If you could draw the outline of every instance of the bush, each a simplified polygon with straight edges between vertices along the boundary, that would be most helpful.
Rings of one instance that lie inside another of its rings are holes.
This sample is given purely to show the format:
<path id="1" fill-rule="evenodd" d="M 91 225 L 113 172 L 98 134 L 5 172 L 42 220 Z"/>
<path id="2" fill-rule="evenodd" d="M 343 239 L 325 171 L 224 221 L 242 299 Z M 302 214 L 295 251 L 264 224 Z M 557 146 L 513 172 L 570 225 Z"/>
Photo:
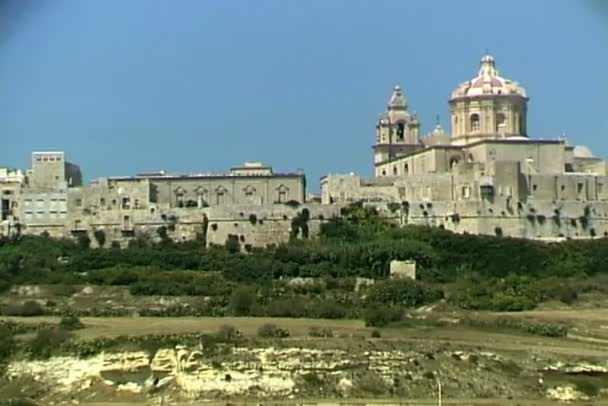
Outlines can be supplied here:
<path id="1" fill-rule="evenodd" d="M 261 326 L 260 326 L 257 333 L 259 337 L 264 338 L 285 338 L 290 336 L 288 329 L 281 328 L 271 323 L 267 323 Z"/>
<path id="2" fill-rule="evenodd" d="M 579 379 L 576 383 L 576 389 L 581 392 L 590 397 L 594 397 L 600 394 L 600 386 L 596 383 L 589 379 Z"/>
<path id="3" fill-rule="evenodd" d="M 381 334 L 379 330 L 373 330 L 371 333 L 371 337 L 374 338 L 381 338 Z"/>
<path id="4" fill-rule="evenodd" d="M 84 328 L 84 324 L 81 322 L 79 318 L 73 315 L 69 315 L 61 318 L 59 325 L 61 329 L 68 330 L 76 330 Z"/>
<path id="5" fill-rule="evenodd" d="M 91 241 L 91 240 L 87 233 L 80 233 L 77 238 L 78 244 L 82 249 L 87 249 L 90 247 Z"/>
<path id="6" fill-rule="evenodd" d="M 93 234 L 95 239 L 96 240 L 99 247 L 104 247 L 105 245 L 106 239 L 106 235 L 104 231 L 102 230 L 95 230 Z"/>
<path id="7" fill-rule="evenodd" d="M 3 313 L 8 316 L 27 317 L 41 316 L 45 314 L 44 308 L 36 301 L 31 300 L 27 301 L 20 305 L 15 304 L 7 305 L 5 308 Z"/>
<path id="8" fill-rule="evenodd" d="M 225 249 L 229 252 L 235 254 L 240 252 L 241 250 L 240 243 L 239 239 L 237 235 L 232 235 L 232 234 L 227 237 L 225 244 Z"/>
<path id="9" fill-rule="evenodd" d="M 0 324 L 0 365 L 13 354 L 16 349 L 16 344 L 13 335 L 13 331 L 6 326 Z"/>
<path id="10" fill-rule="evenodd" d="M 325 319 L 343 319 L 348 317 L 348 309 L 344 305 L 331 301 L 324 301 L 318 305 L 315 312 L 315 317 Z"/>
<path id="11" fill-rule="evenodd" d="M 54 351 L 57 351 L 61 346 L 63 344 L 70 339 L 70 334 L 65 330 L 58 328 L 45 328 L 39 330 L 33 340 L 29 344 L 29 352 L 31 357 L 35 359 L 46 359 L 50 357 Z"/>
<path id="12" fill-rule="evenodd" d="M 238 316 L 247 316 L 253 314 L 255 307 L 257 303 L 257 296 L 255 288 L 248 286 L 238 286 L 233 292 L 230 298 L 230 308 L 233 315 Z"/>
<path id="13" fill-rule="evenodd" d="M 323 327 L 325 328 L 315 327 L 311 327 L 309 330 L 309 336 L 312 337 L 330 338 L 333 337 L 333 331 L 329 328 Z"/>
<path id="14" fill-rule="evenodd" d="M 241 337 L 241 332 L 234 327 L 235 326 L 227 325 L 222 325 L 219 329 L 217 336 L 218 340 L 225 342 L 230 342 L 234 341 L 240 337 Z"/>
<path id="15" fill-rule="evenodd" d="M 367 299 L 368 303 L 374 303 L 388 305 L 411 307 L 416 307 L 436 301 L 443 297 L 443 292 L 436 288 L 428 286 L 416 281 L 407 279 L 401 280 L 389 280 L 377 282 L 369 288 Z"/>
<path id="16" fill-rule="evenodd" d="M 402 320 L 403 316 L 403 312 L 400 308 L 388 307 L 378 305 L 374 305 L 367 308 L 363 313 L 363 317 L 366 326 L 371 327 L 382 327 L 387 325 L 390 323 Z"/>

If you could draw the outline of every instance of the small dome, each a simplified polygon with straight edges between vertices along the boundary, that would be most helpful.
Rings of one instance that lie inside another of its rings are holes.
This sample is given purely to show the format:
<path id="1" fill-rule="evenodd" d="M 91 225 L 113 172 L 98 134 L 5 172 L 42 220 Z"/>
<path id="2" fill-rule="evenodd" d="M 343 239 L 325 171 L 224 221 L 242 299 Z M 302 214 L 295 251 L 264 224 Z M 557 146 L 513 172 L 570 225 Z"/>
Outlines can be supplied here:
<path id="1" fill-rule="evenodd" d="M 574 147 L 573 154 L 575 158 L 596 158 L 593 154 L 591 150 L 586 146 L 580 145 L 578 145 Z"/>
<path id="2" fill-rule="evenodd" d="M 431 133 L 432 136 L 440 136 L 445 135 L 445 132 L 442 126 L 438 123 L 435 127 Z"/>
<path id="3" fill-rule="evenodd" d="M 481 58 L 479 71 L 477 76 L 469 81 L 460 84 L 452 94 L 452 99 L 467 97 L 471 97 L 489 95 L 515 95 L 523 97 L 527 97 L 526 90 L 516 82 L 500 76 L 496 66 L 495 58 L 491 55 L 487 54 Z"/>

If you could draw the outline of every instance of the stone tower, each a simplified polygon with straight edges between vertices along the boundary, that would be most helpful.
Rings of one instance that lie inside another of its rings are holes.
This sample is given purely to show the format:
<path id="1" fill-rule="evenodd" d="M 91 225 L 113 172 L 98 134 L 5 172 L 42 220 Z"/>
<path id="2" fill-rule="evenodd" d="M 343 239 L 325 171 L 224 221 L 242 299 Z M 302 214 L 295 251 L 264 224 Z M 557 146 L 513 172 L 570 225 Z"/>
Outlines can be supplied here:
<path id="1" fill-rule="evenodd" d="M 449 103 L 451 115 L 452 139 L 452 144 L 464 145 L 484 139 L 503 139 L 517 137 L 527 137 L 527 106 L 528 98 L 525 89 L 515 82 L 500 76 L 493 56 L 486 54 L 481 60 L 478 75 L 471 80 L 460 84 L 452 94 Z"/>
<path id="2" fill-rule="evenodd" d="M 378 163 L 385 162 L 398 157 L 403 156 L 422 148 L 422 146 L 419 135 L 420 124 L 416 116 L 409 113 L 406 99 L 400 87 L 396 85 L 389 100 L 386 111 L 380 117 L 376 126 L 376 143 L 373 147 L 374 151 L 374 163 Z"/>

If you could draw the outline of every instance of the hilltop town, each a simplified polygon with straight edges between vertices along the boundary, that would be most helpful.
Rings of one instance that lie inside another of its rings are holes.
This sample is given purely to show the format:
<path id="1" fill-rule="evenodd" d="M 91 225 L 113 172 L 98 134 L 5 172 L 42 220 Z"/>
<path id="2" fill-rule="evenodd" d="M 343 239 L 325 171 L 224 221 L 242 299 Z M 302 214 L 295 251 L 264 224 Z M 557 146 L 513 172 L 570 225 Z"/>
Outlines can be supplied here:
<path id="1" fill-rule="evenodd" d="M 339 209 L 356 201 L 375 206 L 387 217 L 400 224 L 428 225 L 463 233 L 555 240 L 570 238 L 588 238 L 608 236 L 608 193 L 605 188 L 607 164 L 584 146 L 571 144 L 565 138 L 537 139 L 528 134 L 528 94 L 523 86 L 500 75 L 494 57 L 486 54 L 481 60 L 478 75 L 456 87 L 449 99 L 451 134 L 438 124 L 429 135 L 420 135 L 421 122 L 409 110 L 408 100 L 399 85 L 394 88 L 386 109 L 376 123 L 376 139 L 373 148 L 374 176 L 331 175 L 321 178 L 321 198 L 306 199 L 307 180 L 303 172 L 277 173 L 261 162 L 248 162 L 222 174 L 194 174 L 144 173 L 133 176 L 103 178 L 84 185 L 80 167 L 67 161 L 64 152 L 33 152 L 31 168 L 26 171 L 6 168 L 0 169 L 1 216 L 0 235 L 42 235 L 91 239 L 94 245 L 124 245 L 133 239 L 143 236 L 154 239 L 165 238 L 181 241 L 203 237 L 207 244 L 224 244 L 227 239 L 238 238 L 244 246 L 259 247 L 285 241 L 293 235 L 303 238 L 314 235 L 323 221 L 341 214 Z"/>

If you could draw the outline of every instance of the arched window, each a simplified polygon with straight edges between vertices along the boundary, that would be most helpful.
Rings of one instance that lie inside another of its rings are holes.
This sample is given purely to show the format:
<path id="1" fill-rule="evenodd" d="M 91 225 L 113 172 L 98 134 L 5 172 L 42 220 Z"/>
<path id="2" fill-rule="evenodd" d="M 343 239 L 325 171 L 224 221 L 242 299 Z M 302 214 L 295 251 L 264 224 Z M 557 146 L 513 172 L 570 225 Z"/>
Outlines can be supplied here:
<path id="1" fill-rule="evenodd" d="M 382 170 L 382 176 L 386 176 L 386 171 L 384 170 Z"/>
<path id="2" fill-rule="evenodd" d="M 288 201 L 289 188 L 282 184 L 276 189 L 277 193 L 277 198 L 276 203 L 284 203 Z"/>
<path id="3" fill-rule="evenodd" d="M 506 124 L 506 117 L 504 113 L 497 113 L 496 116 L 496 131 L 497 133 L 506 131 L 505 130 Z"/>
<path id="4" fill-rule="evenodd" d="M 456 156 L 454 156 L 450 158 L 450 163 L 449 161 L 450 169 L 451 169 L 458 165 L 460 161 L 460 157 Z"/>
<path id="5" fill-rule="evenodd" d="M 409 172 L 409 167 L 408 163 L 405 163 L 404 166 L 404 174 L 408 174 Z"/>
<path id="6" fill-rule="evenodd" d="M 470 124 L 471 132 L 479 132 L 480 128 L 480 115 L 475 113 L 470 116 Z"/>
<path id="7" fill-rule="evenodd" d="M 397 124 L 397 132 L 396 137 L 397 141 L 403 141 L 404 139 L 405 127 L 404 123 L 401 122 Z"/>
<path id="8" fill-rule="evenodd" d="M 176 197 L 176 203 L 177 207 L 184 207 L 184 199 L 186 192 L 186 190 L 180 186 L 178 186 L 175 190 L 174 192 Z"/>
<path id="9" fill-rule="evenodd" d="M 393 175 L 397 175 L 397 168 L 395 165 L 393 168 Z"/>

